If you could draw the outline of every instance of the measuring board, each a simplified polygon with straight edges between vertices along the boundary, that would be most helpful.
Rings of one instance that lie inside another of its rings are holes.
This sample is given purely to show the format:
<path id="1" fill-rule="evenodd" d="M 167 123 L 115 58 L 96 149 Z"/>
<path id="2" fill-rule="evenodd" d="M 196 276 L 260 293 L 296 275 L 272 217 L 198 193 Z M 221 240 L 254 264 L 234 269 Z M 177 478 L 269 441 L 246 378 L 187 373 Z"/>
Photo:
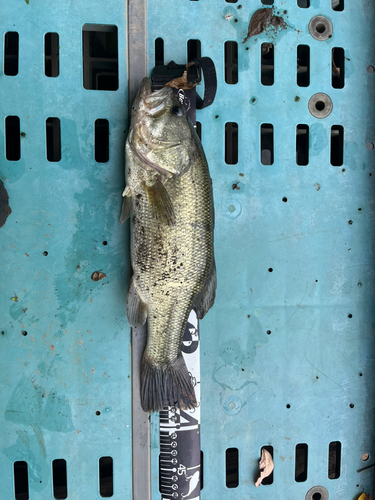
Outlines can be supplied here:
<path id="1" fill-rule="evenodd" d="M 160 441 L 159 474 L 160 491 L 163 500 L 174 499 L 184 499 L 199 500 L 200 496 L 201 455 L 200 448 L 200 366 L 199 331 L 198 320 L 193 310 L 189 316 L 182 342 L 182 353 L 193 384 L 198 405 L 196 408 L 183 410 L 174 406 L 163 409 L 160 413 Z"/>

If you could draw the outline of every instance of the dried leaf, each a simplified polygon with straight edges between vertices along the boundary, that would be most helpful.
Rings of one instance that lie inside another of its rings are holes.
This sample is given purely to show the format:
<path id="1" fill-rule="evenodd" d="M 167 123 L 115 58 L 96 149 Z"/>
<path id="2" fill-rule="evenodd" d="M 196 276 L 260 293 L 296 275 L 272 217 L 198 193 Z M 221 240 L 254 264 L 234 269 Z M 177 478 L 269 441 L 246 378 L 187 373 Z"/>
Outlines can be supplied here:
<path id="1" fill-rule="evenodd" d="M 372 497 L 368 494 L 364 492 L 363 492 L 359 498 L 358 500 L 372 500 Z"/>
<path id="2" fill-rule="evenodd" d="M 334 60 L 334 53 L 335 49 L 333 49 L 332 52 L 332 69 L 334 74 L 338 77 L 340 77 L 340 68 L 337 67 Z"/>
<path id="3" fill-rule="evenodd" d="M 275 15 L 274 8 L 263 8 L 256 11 L 253 15 L 250 21 L 248 29 L 248 33 L 243 43 L 245 43 L 252 37 L 260 34 L 270 28 L 274 30 L 282 29 L 286 29 L 288 26 L 282 17 Z"/>
<path id="4" fill-rule="evenodd" d="M 186 65 L 186 69 L 181 77 L 174 79 L 167 83 L 165 86 L 177 89 L 188 90 L 193 88 L 199 83 L 188 83 L 187 78 L 187 69 L 195 63 L 191 62 Z"/>
<path id="5" fill-rule="evenodd" d="M 263 479 L 267 477 L 273 472 L 274 466 L 273 460 L 271 455 L 266 449 L 262 448 L 261 457 L 259 463 L 260 476 L 256 482 L 254 486 L 259 487 L 263 480 Z"/>

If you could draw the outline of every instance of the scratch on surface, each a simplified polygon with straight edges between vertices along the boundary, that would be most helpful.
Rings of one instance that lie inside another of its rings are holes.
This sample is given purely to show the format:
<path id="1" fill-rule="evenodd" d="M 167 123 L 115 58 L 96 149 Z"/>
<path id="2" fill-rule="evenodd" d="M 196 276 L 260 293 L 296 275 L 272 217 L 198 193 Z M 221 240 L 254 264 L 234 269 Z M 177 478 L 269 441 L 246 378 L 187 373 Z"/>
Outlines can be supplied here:
<path id="1" fill-rule="evenodd" d="M 292 314 L 287 320 L 283 326 L 282 328 L 284 328 L 298 310 L 300 307 L 306 295 L 308 288 L 308 282 L 306 285 L 306 288 L 301 300 L 296 306 L 296 308 Z"/>
<path id="2" fill-rule="evenodd" d="M 328 271 L 322 274 L 319 275 L 323 276 L 329 274 L 338 272 L 348 269 L 366 266 L 370 264 L 367 263 L 363 263 L 365 264 L 359 264 L 351 266 L 344 267 L 335 269 L 331 271 Z M 316 274 L 317 273 L 306 276 L 303 276 L 298 278 L 294 278 L 294 281 L 297 281 L 301 279 L 310 278 L 312 277 L 315 278 Z"/>
<path id="3" fill-rule="evenodd" d="M 44 459 L 46 459 L 46 447 L 44 437 L 42 432 L 39 426 L 35 424 L 31 426 L 32 427 L 34 431 L 40 450 Z"/>
<path id="4" fill-rule="evenodd" d="M 308 359 L 306 354 L 306 350 L 305 349 L 304 356 L 305 358 L 312 367 L 316 370 L 322 375 L 332 382 L 342 390 L 347 398 L 349 401 L 349 399 L 345 390 L 343 386 L 335 381 L 326 374 L 319 369 Z M 317 320 L 317 318 L 316 318 L 313 323 L 309 332 L 307 339 L 306 345 L 308 345 L 309 338 L 312 331 Z"/>
<path id="5" fill-rule="evenodd" d="M 272 236 L 272 235 L 265 238 L 261 238 L 251 242 L 251 246 L 261 245 L 285 240 L 295 238 L 302 238 L 308 236 L 313 236 L 317 234 L 327 233 L 331 231 L 325 230 L 323 231 L 315 231 L 296 234 L 288 236 L 289 235 L 281 234 Z M 249 236 L 251 237 L 253 233 L 250 233 Z M 268 239 L 270 238 L 277 238 L 275 239 Z"/>

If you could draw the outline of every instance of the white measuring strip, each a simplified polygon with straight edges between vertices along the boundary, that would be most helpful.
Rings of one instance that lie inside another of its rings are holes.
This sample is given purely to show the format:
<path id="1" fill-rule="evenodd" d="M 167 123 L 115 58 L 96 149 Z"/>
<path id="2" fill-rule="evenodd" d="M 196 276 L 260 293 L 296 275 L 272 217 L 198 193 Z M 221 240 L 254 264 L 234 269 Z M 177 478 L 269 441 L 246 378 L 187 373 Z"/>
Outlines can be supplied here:
<path id="1" fill-rule="evenodd" d="M 188 371 L 192 380 L 198 405 L 193 409 L 184 410 L 174 407 L 166 407 L 160 414 L 160 443 L 159 480 L 162 500 L 200 500 L 200 481 L 201 467 L 200 458 L 201 454 L 200 449 L 200 351 L 198 318 L 193 310 L 189 316 L 182 343 L 182 351 Z"/>

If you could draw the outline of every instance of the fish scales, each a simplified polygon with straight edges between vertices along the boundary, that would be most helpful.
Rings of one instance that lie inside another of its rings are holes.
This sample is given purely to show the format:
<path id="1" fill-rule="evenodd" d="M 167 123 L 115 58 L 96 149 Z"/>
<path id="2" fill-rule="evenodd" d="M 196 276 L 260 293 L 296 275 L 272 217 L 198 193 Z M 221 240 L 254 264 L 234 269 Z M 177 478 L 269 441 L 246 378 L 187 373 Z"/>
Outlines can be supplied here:
<path id="1" fill-rule="evenodd" d="M 131 238 L 131 255 L 133 276 L 129 289 L 127 304 L 127 313 L 130 325 L 138 327 L 147 316 L 147 343 L 142 362 L 141 377 L 141 402 L 145 411 L 159 411 L 166 404 L 180 404 L 183 408 L 196 405 L 194 390 L 181 353 L 181 342 L 188 316 L 193 307 L 199 318 L 203 317 L 214 301 L 216 286 L 216 274 L 213 247 L 214 214 L 211 181 L 205 155 L 194 129 L 186 116 L 169 117 L 168 113 L 175 112 L 179 104 L 170 89 L 164 91 L 165 112 L 158 122 L 142 118 L 142 86 L 133 108 L 133 118 L 126 148 L 127 174 L 127 196 L 131 198 L 131 213 L 126 214 L 124 218 L 131 216 L 132 223 Z M 160 162 L 154 168 L 155 158 L 147 152 L 149 148 L 152 154 L 164 144 L 168 144 L 159 157 Z M 178 131 L 169 132 L 169 127 L 180 128 L 181 142 L 173 142 Z M 149 82 L 144 81 L 144 94 L 150 97 Z M 173 163 L 165 164 L 169 148 L 173 159 Z M 171 217 L 165 217 L 163 213 L 163 206 Z"/>

